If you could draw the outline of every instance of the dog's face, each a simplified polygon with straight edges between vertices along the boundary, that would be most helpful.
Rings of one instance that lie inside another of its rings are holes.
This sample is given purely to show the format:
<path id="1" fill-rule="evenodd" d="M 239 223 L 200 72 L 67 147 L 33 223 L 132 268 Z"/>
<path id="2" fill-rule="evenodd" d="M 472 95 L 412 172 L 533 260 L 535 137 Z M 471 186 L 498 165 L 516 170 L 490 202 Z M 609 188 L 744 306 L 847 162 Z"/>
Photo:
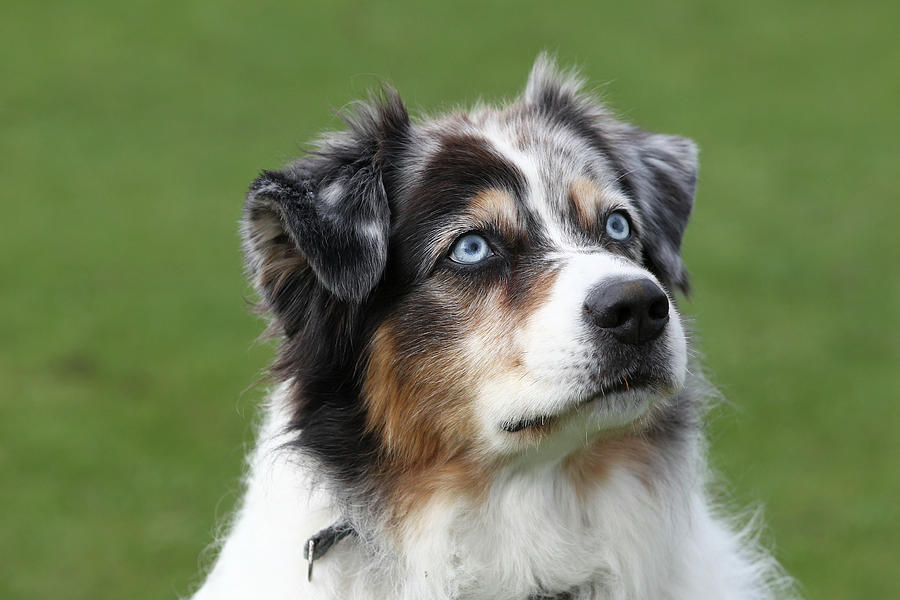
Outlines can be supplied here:
<path id="1" fill-rule="evenodd" d="M 650 134 L 615 120 L 599 105 L 579 93 L 577 80 L 557 74 L 549 63 L 539 59 L 522 99 L 503 109 L 486 108 L 412 124 L 396 96 L 362 107 L 346 132 L 324 140 L 319 151 L 279 172 L 265 172 L 252 186 L 242 224 L 250 274 L 284 342 L 275 373 L 295 384 L 298 443 L 320 458 L 336 478 L 356 483 L 377 473 L 397 486 L 422 480 L 422 473 L 480 472 L 521 457 L 563 456 L 605 434 L 652 422 L 655 408 L 678 392 L 686 373 L 686 340 L 671 291 L 688 285 L 678 249 L 691 207 L 696 177 L 696 150 L 689 140 Z"/>

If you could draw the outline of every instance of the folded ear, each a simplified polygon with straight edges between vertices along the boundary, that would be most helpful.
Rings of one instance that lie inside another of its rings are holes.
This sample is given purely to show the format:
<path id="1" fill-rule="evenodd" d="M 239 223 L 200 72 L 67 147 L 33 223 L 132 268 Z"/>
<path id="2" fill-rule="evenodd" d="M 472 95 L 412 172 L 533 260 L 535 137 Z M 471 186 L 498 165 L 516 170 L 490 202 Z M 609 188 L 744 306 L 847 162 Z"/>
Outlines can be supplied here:
<path id="1" fill-rule="evenodd" d="M 634 127 L 628 127 L 619 148 L 624 176 L 623 181 L 641 208 L 644 227 L 642 234 L 646 260 L 651 268 L 668 286 L 675 286 L 685 293 L 689 292 L 689 277 L 680 255 L 682 237 L 692 210 L 696 188 L 698 167 L 698 149 L 692 140 L 676 136 L 649 133 Z"/>
<path id="2" fill-rule="evenodd" d="M 351 130 L 326 138 L 315 153 L 297 161 L 281 171 L 264 171 L 250 186 L 241 227 L 249 276 L 269 309 L 276 313 L 291 312 L 309 286 L 320 287 L 339 299 L 348 302 L 362 302 L 380 281 L 386 263 L 390 222 L 390 211 L 381 168 L 388 137 L 402 132 L 409 125 L 406 111 L 396 94 L 388 93 L 385 99 L 372 104 L 360 104 L 355 115 L 345 118 Z"/>
<path id="3" fill-rule="evenodd" d="M 341 300 L 360 301 L 374 288 L 383 271 L 387 256 L 387 239 L 390 220 L 387 200 L 381 179 L 370 165 L 353 172 L 346 170 L 331 181 L 320 183 L 309 177 L 297 179 L 287 172 L 265 171 L 252 183 L 246 204 L 244 232 L 251 276 L 262 293 L 272 277 L 286 277 L 285 269 L 309 266 L 323 286 Z M 293 255 L 293 265 L 283 261 Z"/>

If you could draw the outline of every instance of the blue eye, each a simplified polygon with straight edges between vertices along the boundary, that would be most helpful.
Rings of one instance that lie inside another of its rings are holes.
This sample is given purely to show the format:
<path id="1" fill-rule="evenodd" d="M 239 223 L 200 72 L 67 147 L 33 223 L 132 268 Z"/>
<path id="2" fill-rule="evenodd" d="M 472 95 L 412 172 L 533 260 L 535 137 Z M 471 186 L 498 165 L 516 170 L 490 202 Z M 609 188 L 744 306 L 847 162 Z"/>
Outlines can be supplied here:
<path id="1" fill-rule="evenodd" d="M 454 262 L 467 265 L 478 264 L 493 254 L 486 239 L 480 235 L 476 234 L 466 234 L 457 240 L 451 251 L 450 257 Z"/>
<path id="2" fill-rule="evenodd" d="M 630 226 L 628 221 L 622 212 L 617 211 L 609 215 L 606 222 L 606 232 L 611 238 L 618 241 L 622 241 L 628 238 L 630 234 Z"/>

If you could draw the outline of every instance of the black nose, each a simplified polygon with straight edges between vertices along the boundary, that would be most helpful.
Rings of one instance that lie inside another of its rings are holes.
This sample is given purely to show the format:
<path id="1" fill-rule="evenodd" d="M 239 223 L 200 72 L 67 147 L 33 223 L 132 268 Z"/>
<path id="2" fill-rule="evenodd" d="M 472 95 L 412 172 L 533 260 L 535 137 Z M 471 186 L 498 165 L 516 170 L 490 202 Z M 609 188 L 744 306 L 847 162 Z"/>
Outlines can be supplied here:
<path id="1" fill-rule="evenodd" d="M 669 319 L 669 304 L 667 296 L 657 285 L 647 278 L 605 282 L 592 289 L 587 295 L 584 305 L 589 320 L 602 329 L 606 330 L 621 342 L 634 345 L 645 343 L 656 338 L 660 335 Z"/>

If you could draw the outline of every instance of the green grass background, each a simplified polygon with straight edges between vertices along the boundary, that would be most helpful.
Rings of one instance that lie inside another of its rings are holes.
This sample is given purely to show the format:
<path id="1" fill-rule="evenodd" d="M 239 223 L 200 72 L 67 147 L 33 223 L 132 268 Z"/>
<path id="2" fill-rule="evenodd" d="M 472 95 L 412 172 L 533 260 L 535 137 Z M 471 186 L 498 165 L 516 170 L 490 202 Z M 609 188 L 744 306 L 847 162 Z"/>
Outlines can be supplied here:
<path id="1" fill-rule="evenodd" d="M 811 598 L 889 598 L 900 591 L 900 358 L 898 249 L 900 140 L 900 3 L 784 1 L 655 3 L 603 2 L 240 2 L 233 0 L 43 2 L 4 2 L 0 22 L 0 426 L 0 598 L 171 598 L 191 590 L 216 525 L 233 505 L 260 389 L 250 387 L 271 356 L 270 346 L 252 344 L 262 324 L 246 311 L 236 228 L 245 189 L 260 168 L 280 166 L 322 128 L 340 126 L 330 112 L 384 79 L 396 84 L 416 113 L 515 95 L 539 49 L 555 50 L 564 64 L 578 64 L 622 115 L 647 128 L 689 135 L 703 148 L 699 197 L 683 250 L 694 277 L 694 297 L 683 306 L 694 317 L 709 369 L 731 403 L 711 416 L 712 457 L 733 506 L 763 503 L 777 555 Z"/>

